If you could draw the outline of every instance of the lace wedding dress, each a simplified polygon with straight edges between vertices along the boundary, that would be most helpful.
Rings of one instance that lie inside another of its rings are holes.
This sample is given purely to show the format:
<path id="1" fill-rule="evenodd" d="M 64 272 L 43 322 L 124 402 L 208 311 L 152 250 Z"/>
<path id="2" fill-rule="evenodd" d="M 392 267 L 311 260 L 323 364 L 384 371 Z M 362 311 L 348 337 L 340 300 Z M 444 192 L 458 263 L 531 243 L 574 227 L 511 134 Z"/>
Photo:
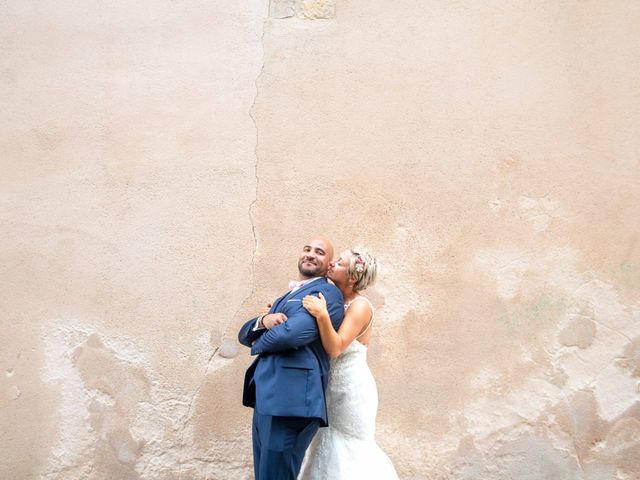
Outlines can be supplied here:
<path id="1" fill-rule="evenodd" d="M 378 404 L 377 387 L 367 364 L 367 347 L 356 338 L 338 358 L 331 361 L 330 374 L 327 390 L 327 402 L 329 426 L 318 431 L 307 451 L 298 480 L 398 480 L 397 474 L 391 462 L 375 442 L 375 423 Z M 369 328 L 373 321 L 372 317 L 365 331 Z M 365 297 L 357 297 L 365 300 L 369 302 Z"/>

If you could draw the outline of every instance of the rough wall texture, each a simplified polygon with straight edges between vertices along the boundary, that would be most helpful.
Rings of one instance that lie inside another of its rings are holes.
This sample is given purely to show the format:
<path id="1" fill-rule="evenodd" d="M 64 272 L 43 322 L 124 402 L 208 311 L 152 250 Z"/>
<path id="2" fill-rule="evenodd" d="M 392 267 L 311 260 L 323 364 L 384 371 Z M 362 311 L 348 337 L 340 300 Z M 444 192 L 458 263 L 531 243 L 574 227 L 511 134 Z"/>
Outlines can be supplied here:
<path id="1" fill-rule="evenodd" d="M 68 0 L 53 3 L 0 0 L 0 271 L 4 280 L 0 298 L 0 479 L 250 479 L 250 411 L 240 406 L 241 379 L 251 358 L 233 340 L 240 322 L 281 291 L 293 274 L 299 245 L 310 232 L 326 232 L 340 248 L 364 242 L 378 252 L 383 270 L 371 297 L 379 308 L 370 359 L 380 392 L 378 439 L 404 479 L 524 480 L 628 480 L 640 478 L 640 22 L 638 1 L 441 2 L 337 0 L 83 2 Z"/>

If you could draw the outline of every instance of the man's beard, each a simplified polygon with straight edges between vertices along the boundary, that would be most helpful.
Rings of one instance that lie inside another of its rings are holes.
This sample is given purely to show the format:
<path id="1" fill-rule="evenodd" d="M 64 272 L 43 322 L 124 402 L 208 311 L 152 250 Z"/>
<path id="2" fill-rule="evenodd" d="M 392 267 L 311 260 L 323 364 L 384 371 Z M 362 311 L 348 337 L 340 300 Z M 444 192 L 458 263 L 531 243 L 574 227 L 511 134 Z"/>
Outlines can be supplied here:
<path id="1" fill-rule="evenodd" d="M 303 265 L 304 260 L 298 262 L 298 266 L 299 272 L 306 277 L 315 277 L 324 276 L 326 272 L 326 269 L 323 269 L 321 265 L 315 264 L 311 266 L 307 266 Z"/>

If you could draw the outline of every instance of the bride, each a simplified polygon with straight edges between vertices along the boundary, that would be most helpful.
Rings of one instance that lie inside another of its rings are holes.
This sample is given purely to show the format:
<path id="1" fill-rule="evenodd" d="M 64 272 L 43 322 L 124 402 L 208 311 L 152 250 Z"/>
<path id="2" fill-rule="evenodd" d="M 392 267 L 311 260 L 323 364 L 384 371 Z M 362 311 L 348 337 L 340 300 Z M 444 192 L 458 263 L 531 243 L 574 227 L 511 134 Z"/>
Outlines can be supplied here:
<path id="1" fill-rule="evenodd" d="M 303 301 L 304 307 L 316 318 L 323 346 L 331 359 L 330 375 L 327 388 L 327 398 L 329 426 L 319 430 L 306 453 L 299 480 L 376 480 L 398 480 L 397 474 L 391 462 L 375 441 L 375 424 L 378 402 L 376 385 L 366 360 L 367 350 L 371 337 L 374 312 L 370 301 L 359 293 L 374 282 L 377 269 L 376 259 L 364 248 L 355 248 L 342 253 L 340 258 L 329 263 L 327 276 L 343 293 L 345 304 L 345 317 L 337 333 L 333 328 L 328 314 L 324 297 L 306 296 Z"/>

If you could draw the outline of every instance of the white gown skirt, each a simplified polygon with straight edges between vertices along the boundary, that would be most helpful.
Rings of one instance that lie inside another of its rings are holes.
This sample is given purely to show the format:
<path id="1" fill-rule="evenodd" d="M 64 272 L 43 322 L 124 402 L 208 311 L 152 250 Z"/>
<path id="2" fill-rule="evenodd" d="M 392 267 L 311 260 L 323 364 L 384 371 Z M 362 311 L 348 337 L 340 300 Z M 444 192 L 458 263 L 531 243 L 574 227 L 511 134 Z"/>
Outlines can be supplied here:
<path id="1" fill-rule="evenodd" d="M 392 463 L 375 442 L 375 424 L 378 405 L 378 400 L 376 384 L 366 361 L 367 347 L 355 339 L 350 346 L 338 357 L 331 362 L 330 377 L 327 388 L 327 399 L 329 426 L 318 431 L 306 453 L 299 480 L 398 480 L 398 477 Z"/>

